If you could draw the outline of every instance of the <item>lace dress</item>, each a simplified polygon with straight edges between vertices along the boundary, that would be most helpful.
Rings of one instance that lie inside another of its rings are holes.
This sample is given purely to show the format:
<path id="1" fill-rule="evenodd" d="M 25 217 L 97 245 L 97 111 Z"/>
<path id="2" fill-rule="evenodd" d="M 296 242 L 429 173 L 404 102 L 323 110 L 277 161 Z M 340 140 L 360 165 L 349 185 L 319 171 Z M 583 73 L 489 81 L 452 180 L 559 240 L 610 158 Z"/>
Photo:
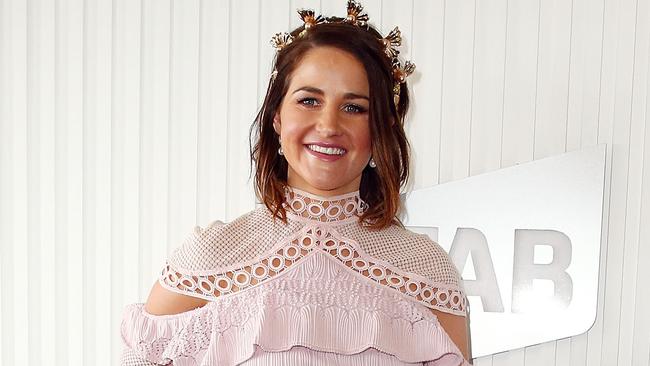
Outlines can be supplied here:
<path id="1" fill-rule="evenodd" d="M 159 316 L 147 313 L 142 302 L 125 306 L 121 327 L 121 335 L 125 346 L 121 365 L 137 366 L 158 364 L 231 366 L 284 365 L 467 365 L 460 352 L 439 323 L 432 309 L 466 317 L 466 300 L 457 271 L 444 250 L 425 235 L 417 234 L 395 225 L 379 231 L 368 229 L 357 221 L 366 206 L 357 192 L 325 199 L 293 188 L 286 192 L 288 224 L 273 219 L 266 207 L 262 206 L 227 224 L 216 221 L 204 228 L 197 227 L 170 256 L 159 277 L 159 283 L 168 290 L 208 300 L 207 305 L 180 314 Z"/>

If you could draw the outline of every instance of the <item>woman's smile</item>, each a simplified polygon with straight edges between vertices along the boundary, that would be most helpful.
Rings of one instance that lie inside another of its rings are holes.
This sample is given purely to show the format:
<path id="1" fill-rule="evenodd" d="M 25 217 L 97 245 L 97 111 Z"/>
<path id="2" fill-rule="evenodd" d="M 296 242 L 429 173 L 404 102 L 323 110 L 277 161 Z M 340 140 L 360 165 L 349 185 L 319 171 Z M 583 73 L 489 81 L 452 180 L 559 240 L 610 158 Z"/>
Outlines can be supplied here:
<path id="1" fill-rule="evenodd" d="M 347 151 L 343 148 L 339 146 L 331 144 L 323 143 L 309 143 L 304 145 L 308 152 L 317 158 L 324 161 L 329 162 L 337 161 L 345 155 Z"/>

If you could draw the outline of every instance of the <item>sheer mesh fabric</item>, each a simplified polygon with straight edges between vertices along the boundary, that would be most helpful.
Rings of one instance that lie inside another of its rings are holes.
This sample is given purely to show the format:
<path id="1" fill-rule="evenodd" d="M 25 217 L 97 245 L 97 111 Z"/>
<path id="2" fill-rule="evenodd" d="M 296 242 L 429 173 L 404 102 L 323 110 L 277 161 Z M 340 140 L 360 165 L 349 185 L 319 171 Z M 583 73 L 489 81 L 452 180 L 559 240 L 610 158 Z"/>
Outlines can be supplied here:
<path id="1" fill-rule="evenodd" d="M 336 228 L 345 237 L 354 238 L 362 249 L 370 256 L 383 260 L 407 272 L 419 274 L 436 283 L 445 284 L 450 287 L 462 289 L 462 285 L 458 271 L 443 248 L 424 234 L 417 234 L 395 225 L 381 231 L 374 231 L 355 223 L 350 223 Z"/>
<path id="2" fill-rule="evenodd" d="M 204 228 L 197 226 L 180 247 L 171 255 L 169 262 L 174 268 L 188 272 L 205 271 L 231 266 L 234 264 L 253 260 L 262 253 L 266 252 L 274 246 L 279 238 L 286 237 L 303 227 L 297 222 L 290 222 L 286 226 L 279 220 L 273 220 L 270 212 L 264 207 L 259 207 L 253 211 L 238 218 L 227 225 L 217 221 Z"/>

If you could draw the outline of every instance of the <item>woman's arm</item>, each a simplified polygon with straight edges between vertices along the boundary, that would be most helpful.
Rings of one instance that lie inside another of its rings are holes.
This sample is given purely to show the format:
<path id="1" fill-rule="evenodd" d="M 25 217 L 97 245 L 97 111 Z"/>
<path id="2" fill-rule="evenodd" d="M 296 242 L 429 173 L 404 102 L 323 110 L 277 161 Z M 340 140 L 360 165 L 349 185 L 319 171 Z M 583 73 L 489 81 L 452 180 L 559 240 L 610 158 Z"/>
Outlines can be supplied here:
<path id="1" fill-rule="evenodd" d="M 147 313 L 154 315 L 171 315 L 180 313 L 194 309 L 206 305 L 209 301 L 202 299 L 180 294 L 169 290 L 162 287 L 158 281 L 155 281 L 144 308 Z"/>
<path id="2" fill-rule="evenodd" d="M 471 352 L 469 334 L 468 318 L 463 316 L 455 315 L 435 310 L 431 310 L 437 317 L 442 327 L 459 349 L 467 361 L 471 361 Z"/>
<path id="3" fill-rule="evenodd" d="M 140 303 L 128 305 L 125 309 L 121 326 L 121 333 L 124 344 L 120 366 L 152 366 L 160 364 L 163 350 L 158 346 L 154 346 L 162 336 L 166 337 L 182 329 L 186 318 L 181 315 L 177 317 L 166 317 L 156 318 L 155 316 L 175 315 L 204 306 L 208 301 L 176 293 L 163 287 L 156 281 L 144 306 Z M 137 352 L 131 347 L 138 347 Z"/>

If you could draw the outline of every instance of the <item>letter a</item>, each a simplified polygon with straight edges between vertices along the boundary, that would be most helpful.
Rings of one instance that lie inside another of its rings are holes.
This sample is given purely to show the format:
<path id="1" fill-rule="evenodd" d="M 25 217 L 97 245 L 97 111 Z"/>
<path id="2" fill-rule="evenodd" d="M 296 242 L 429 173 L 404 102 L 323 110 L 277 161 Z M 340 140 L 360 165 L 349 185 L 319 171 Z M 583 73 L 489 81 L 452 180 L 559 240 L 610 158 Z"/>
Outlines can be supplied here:
<path id="1" fill-rule="evenodd" d="M 484 312 L 504 312 L 504 309 L 493 265 L 486 238 L 481 231 L 473 228 L 458 228 L 455 235 L 449 254 L 453 262 L 456 266 L 462 275 L 468 257 L 471 252 L 476 280 L 464 280 L 463 282 L 467 295 L 471 295 L 480 296 Z"/>

